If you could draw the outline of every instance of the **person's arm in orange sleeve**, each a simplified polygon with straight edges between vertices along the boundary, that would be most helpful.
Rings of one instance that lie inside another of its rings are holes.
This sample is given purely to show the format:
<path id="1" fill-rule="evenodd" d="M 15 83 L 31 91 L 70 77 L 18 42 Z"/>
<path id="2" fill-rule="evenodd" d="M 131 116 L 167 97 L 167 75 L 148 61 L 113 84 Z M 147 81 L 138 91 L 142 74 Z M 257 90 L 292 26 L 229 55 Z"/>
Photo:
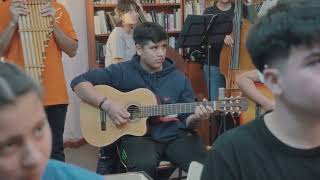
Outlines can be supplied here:
<path id="1" fill-rule="evenodd" d="M 68 36 L 62 29 L 54 19 L 53 26 L 53 32 L 55 40 L 59 48 L 64 52 L 70 57 L 74 57 L 76 55 L 78 46 L 78 41 L 72 37 Z M 45 16 L 50 16 L 54 17 L 58 16 L 60 11 L 64 11 L 64 9 L 62 10 L 55 10 L 51 3 L 49 3 L 43 7 L 41 11 L 42 15 Z M 70 25 L 71 27 L 71 22 Z"/>
<path id="2" fill-rule="evenodd" d="M 28 14 L 28 10 L 26 8 L 24 4 L 25 0 L 12 0 L 9 9 L 10 7 L 10 13 L 11 19 L 8 24 L 0 34 L 0 57 L 4 56 L 6 52 L 7 51 L 14 34 L 14 33 L 18 26 L 18 19 L 19 15 L 26 15 Z"/>
<path id="3" fill-rule="evenodd" d="M 259 104 L 266 110 L 272 110 L 274 107 L 274 103 L 273 101 L 269 99 L 260 92 L 259 92 L 254 83 L 260 82 L 263 83 L 260 79 L 258 72 L 258 70 L 253 70 L 240 74 L 238 77 L 237 75 L 236 82 L 238 87 L 244 95 L 258 104 Z"/>

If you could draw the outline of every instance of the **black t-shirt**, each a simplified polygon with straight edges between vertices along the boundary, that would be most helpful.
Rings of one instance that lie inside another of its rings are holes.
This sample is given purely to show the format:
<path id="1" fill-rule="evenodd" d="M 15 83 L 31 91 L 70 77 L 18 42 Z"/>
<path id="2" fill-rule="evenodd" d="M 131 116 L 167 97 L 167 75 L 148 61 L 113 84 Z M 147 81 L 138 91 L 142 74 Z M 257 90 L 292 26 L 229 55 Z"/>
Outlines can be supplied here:
<path id="1" fill-rule="evenodd" d="M 224 44 L 224 39 L 226 35 L 231 33 L 232 31 L 232 26 L 234 14 L 234 10 L 235 6 L 233 3 L 232 6 L 229 10 L 225 11 L 220 10 L 216 5 L 214 5 L 205 9 L 204 14 L 207 14 L 218 15 L 217 21 L 221 23 L 222 22 L 223 29 L 225 29 L 227 33 L 223 34 L 215 35 L 214 41 L 209 52 L 209 56 L 210 64 L 211 65 L 219 67 L 220 57 L 220 55 L 222 48 Z M 243 5 L 243 17 L 246 18 L 248 13 L 248 7 Z M 217 23 L 212 27 L 218 29 L 221 24 Z M 206 53 L 208 51 L 205 49 L 201 49 L 201 51 Z M 207 64 L 207 59 L 205 59 L 203 63 Z M 192 47 L 191 53 L 194 49 Z M 230 26 L 226 25 L 230 23 Z M 201 48 L 197 48 L 195 49 L 199 49 Z"/>
<path id="2" fill-rule="evenodd" d="M 203 170 L 201 180 L 320 180 L 320 147 L 308 150 L 304 150 L 293 148 L 283 143 L 274 136 L 268 129 L 265 124 L 263 117 L 261 117 L 245 125 L 234 129 L 224 134 L 214 143 L 213 148 L 209 154 Z"/>

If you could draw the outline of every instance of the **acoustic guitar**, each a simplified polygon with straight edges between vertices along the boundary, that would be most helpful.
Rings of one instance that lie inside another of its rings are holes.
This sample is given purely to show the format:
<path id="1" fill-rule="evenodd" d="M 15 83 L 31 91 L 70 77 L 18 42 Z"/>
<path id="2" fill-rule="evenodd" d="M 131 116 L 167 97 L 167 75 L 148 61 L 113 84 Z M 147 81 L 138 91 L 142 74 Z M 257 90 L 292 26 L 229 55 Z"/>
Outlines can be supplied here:
<path id="1" fill-rule="evenodd" d="M 94 87 L 98 93 L 107 97 L 112 101 L 117 103 L 126 108 L 130 115 L 129 122 L 117 127 L 104 111 L 83 102 L 80 105 L 80 124 L 83 136 L 89 144 L 99 147 L 108 145 L 125 135 L 143 136 L 147 131 L 146 121 L 148 117 L 155 116 L 164 116 L 185 113 L 195 113 L 195 107 L 201 104 L 211 106 L 215 110 L 227 112 L 241 112 L 247 110 L 248 103 L 247 98 L 242 97 L 236 98 L 230 98 L 222 100 L 209 102 L 179 103 L 181 104 L 168 104 L 158 105 L 155 95 L 149 90 L 144 88 L 140 88 L 126 93 L 121 92 L 109 86 L 103 85 L 99 85 Z"/>
<path id="2" fill-rule="evenodd" d="M 241 125 L 251 121 L 255 119 L 259 116 L 266 112 L 266 110 L 262 108 L 259 104 L 257 104 L 251 100 L 248 100 L 248 110 L 240 114 L 240 123 Z M 262 83 L 255 83 L 255 85 L 258 91 L 264 95 L 266 97 L 271 100 L 274 100 L 272 93 L 269 88 Z"/>

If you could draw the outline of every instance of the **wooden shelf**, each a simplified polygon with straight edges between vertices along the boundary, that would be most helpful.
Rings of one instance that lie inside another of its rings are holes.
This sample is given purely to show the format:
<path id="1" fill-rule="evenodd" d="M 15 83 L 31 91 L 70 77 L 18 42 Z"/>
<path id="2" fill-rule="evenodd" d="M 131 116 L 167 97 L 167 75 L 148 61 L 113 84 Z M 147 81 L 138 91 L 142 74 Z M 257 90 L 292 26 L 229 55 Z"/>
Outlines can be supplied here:
<path id="1" fill-rule="evenodd" d="M 96 38 L 100 38 L 107 37 L 111 34 L 109 33 L 107 34 L 103 34 L 95 35 Z"/>
<path id="2" fill-rule="evenodd" d="M 180 33 L 182 31 L 169 31 L 167 32 L 169 36 L 172 35 L 176 35 Z"/>
<path id="3" fill-rule="evenodd" d="M 114 8 L 115 6 L 115 4 L 94 4 L 93 7 L 96 8 Z"/>

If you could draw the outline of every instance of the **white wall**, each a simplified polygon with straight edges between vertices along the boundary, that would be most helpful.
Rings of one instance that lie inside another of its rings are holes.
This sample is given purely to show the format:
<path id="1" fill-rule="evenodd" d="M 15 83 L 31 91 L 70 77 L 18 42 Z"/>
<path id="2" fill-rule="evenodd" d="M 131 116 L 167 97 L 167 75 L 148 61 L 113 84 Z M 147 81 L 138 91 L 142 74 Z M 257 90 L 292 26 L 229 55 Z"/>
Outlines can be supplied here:
<path id="1" fill-rule="evenodd" d="M 87 61 L 88 54 L 87 31 L 85 7 L 85 0 L 59 0 L 57 1 L 63 4 L 68 11 L 71 17 L 72 22 L 78 37 L 79 46 L 78 49 L 77 54 L 74 58 L 70 58 L 64 54 L 63 57 L 64 70 L 68 89 L 69 99 L 69 104 L 66 121 L 64 137 L 65 141 L 70 140 L 75 140 L 80 138 L 81 134 L 79 126 L 79 103 L 80 101 L 73 92 L 70 87 L 70 83 L 73 78 L 77 75 L 84 72 L 88 70 L 88 59 Z"/>
<path id="2" fill-rule="evenodd" d="M 88 70 L 88 51 L 87 34 L 86 13 L 85 0 L 57 0 L 62 4 L 63 4 L 68 11 L 71 17 L 72 22 L 78 37 L 79 46 L 78 49 L 77 54 L 74 58 L 70 58 L 64 54 L 63 57 L 64 70 L 68 89 L 69 99 L 69 103 L 65 127 L 64 141 L 76 141 L 82 138 L 79 123 L 80 114 L 79 109 L 79 104 L 80 100 L 73 92 L 70 87 L 70 82 L 75 76 Z M 80 166 L 95 171 L 97 158 L 97 148 L 93 147 L 89 145 L 86 145 L 76 149 L 71 149 L 69 148 L 65 149 L 66 159 L 67 162 L 79 165 Z"/>

